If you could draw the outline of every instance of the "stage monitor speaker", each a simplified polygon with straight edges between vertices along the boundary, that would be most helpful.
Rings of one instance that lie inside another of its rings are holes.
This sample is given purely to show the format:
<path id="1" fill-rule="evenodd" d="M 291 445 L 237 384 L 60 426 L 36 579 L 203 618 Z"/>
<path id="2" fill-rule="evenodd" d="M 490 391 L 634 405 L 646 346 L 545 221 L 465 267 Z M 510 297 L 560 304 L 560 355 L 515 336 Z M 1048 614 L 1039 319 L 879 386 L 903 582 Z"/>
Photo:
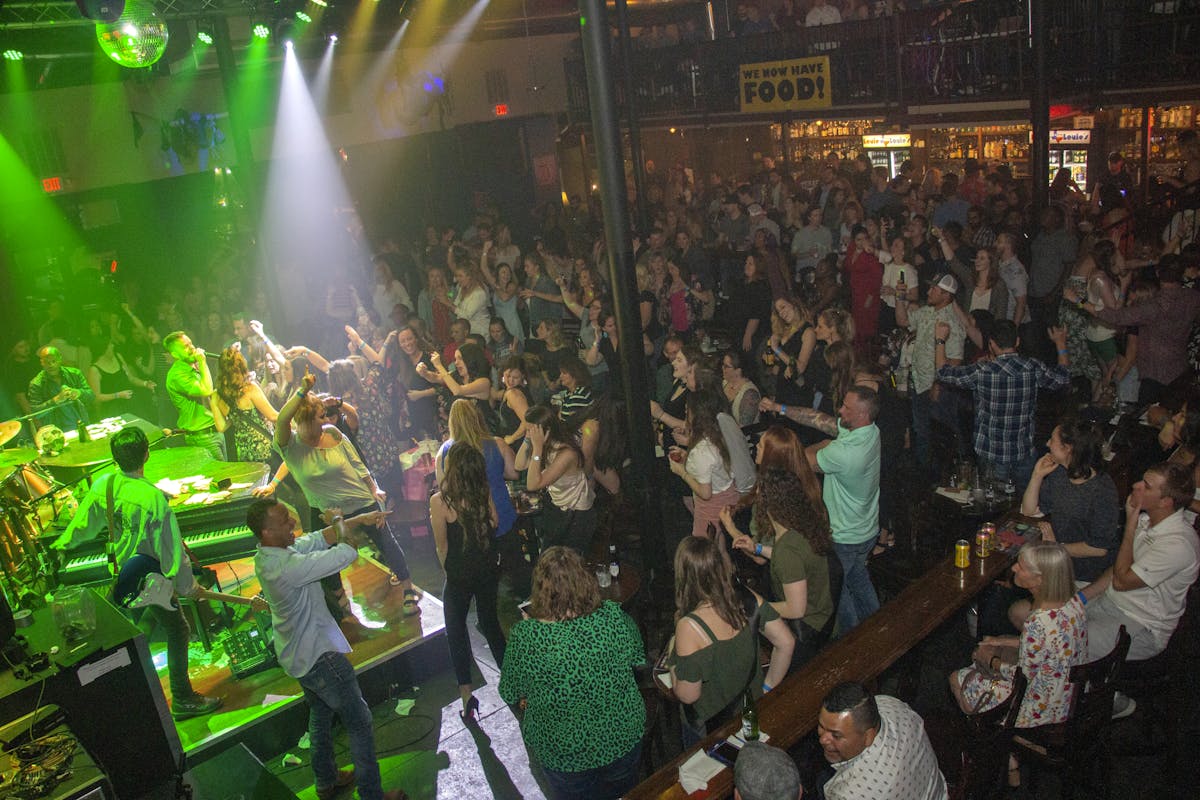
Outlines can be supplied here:
<path id="1" fill-rule="evenodd" d="M 101 22 L 115 22 L 120 18 L 125 9 L 126 0 L 75 0 L 78 9 L 85 18 Z"/>
<path id="2" fill-rule="evenodd" d="M 243 800 L 296 800 L 296 795 L 249 750 L 244 743 L 239 743 L 189 769 L 184 779 L 192 786 L 194 800 L 227 800 L 234 797 Z"/>

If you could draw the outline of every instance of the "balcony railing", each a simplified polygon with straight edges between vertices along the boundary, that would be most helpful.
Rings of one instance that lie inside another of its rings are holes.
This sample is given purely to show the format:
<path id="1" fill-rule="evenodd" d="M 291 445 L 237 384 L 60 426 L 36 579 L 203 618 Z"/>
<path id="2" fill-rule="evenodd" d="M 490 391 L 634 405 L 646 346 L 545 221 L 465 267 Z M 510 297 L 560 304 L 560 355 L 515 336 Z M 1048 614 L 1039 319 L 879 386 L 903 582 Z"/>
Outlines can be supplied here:
<path id="1" fill-rule="evenodd" d="M 645 118 L 691 114 L 724 114 L 739 111 L 739 65 L 818 55 L 830 56 L 832 105 L 836 108 L 879 107 L 1027 98 L 1033 78 L 1026 0 L 976 0 L 922 7 L 890 17 L 634 52 L 632 56 L 632 89 L 639 115 Z M 1186 0 L 1047 0 L 1047 73 L 1052 95 L 1176 85 L 1200 81 L 1200 5 Z M 575 59 L 565 62 L 572 121 L 583 122 L 589 117 L 583 61 Z M 624 81 L 617 80 L 617 100 L 622 109 L 626 104 Z M 614 70 L 620 73 L 620 61 L 614 56 Z"/>

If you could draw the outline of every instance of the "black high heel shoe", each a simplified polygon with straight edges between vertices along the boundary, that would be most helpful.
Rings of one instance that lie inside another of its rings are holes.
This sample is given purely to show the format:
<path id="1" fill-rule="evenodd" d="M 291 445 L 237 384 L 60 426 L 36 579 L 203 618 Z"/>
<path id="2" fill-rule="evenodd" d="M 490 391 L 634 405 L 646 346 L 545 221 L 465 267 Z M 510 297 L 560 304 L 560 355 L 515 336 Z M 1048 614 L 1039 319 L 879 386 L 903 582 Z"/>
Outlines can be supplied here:
<path id="1" fill-rule="evenodd" d="M 477 715 L 479 708 L 479 703 L 478 698 L 472 695 L 467 702 L 466 706 L 459 712 L 460 717 L 465 724 L 472 724 L 478 721 Z"/>

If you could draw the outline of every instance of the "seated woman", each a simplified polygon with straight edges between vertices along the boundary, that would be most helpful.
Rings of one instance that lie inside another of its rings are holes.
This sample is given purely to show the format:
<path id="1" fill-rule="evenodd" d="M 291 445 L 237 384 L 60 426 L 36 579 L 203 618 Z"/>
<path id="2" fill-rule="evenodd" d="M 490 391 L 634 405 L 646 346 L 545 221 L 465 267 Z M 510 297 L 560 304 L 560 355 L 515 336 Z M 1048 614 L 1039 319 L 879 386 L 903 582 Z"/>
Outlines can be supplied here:
<path id="1" fill-rule="evenodd" d="M 526 487 L 531 493 L 547 489 L 552 502 L 544 505 L 537 521 L 537 531 L 543 547 L 565 545 L 584 555 L 589 552 L 597 524 L 597 514 L 594 507 L 595 491 L 584 469 L 584 457 L 569 428 L 549 406 L 539 405 L 530 409 L 526 416 L 527 436 L 516 456 L 516 469 L 527 470 Z"/>
<path id="2" fill-rule="evenodd" d="M 1022 500 L 1021 513 L 1031 516 L 1046 514 L 1050 520 L 1039 523 L 1044 540 L 1061 542 L 1072 559 L 1076 580 L 1086 584 L 1096 579 L 1113 561 L 1120 541 L 1119 526 L 1120 501 L 1112 478 L 1105 472 L 1102 456 L 1103 435 L 1096 425 L 1087 422 L 1062 422 L 1055 427 L 1047 443 L 1049 452 L 1038 460 Z"/>
<path id="3" fill-rule="evenodd" d="M 760 682 L 765 692 L 784 678 L 791 662 L 794 637 L 773 607 L 748 591 L 735 588 L 732 570 L 720 544 L 702 538 L 687 537 L 680 542 L 675 555 L 675 632 L 666 662 L 671 672 L 673 693 L 680 702 L 682 747 L 686 750 L 740 711 L 743 695 L 748 687 L 757 695 Z M 757 633 L 760 629 L 774 646 L 767 675 L 762 681 Z"/>
<path id="4" fill-rule="evenodd" d="M 1011 694 L 1013 676 L 1019 667 L 1029 682 L 1016 722 L 1017 728 L 1029 728 L 1062 722 L 1067 719 L 1076 687 L 1068 681 L 1072 667 L 1089 661 L 1085 609 L 1077 595 L 1071 557 L 1063 545 L 1053 542 L 1029 542 L 1023 546 L 1013 567 L 1014 583 L 1032 593 L 1031 610 L 1023 624 L 1020 636 L 985 637 L 972 656 L 976 665 L 953 672 L 949 678 L 951 691 L 964 713 L 975 714 L 994 708 Z M 1010 756 L 1009 783 L 1016 786 L 1019 778 L 1017 763 Z"/>
<path id="5" fill-rule="evenodd" d="M 770 560 L 771 595 L 773 608 L 787 621 L 797 639 L 792 658 L 793 669 L 809 661 L 824 643 L 822 634 L 835 609 L 830 582 L 832 540 L 828 522 L 821 517 L 797 475 L 791 471 L 780 469 L 767 469 L 760 475 L 755 509 L 761 541 L 756 541 L 736 528 L 728 508 L 721 513 L 722 522 L 733 539 L 733 548 Z"/>
<path id="6" fill-rule="evenodd" d="M 529 617 L 511 628 L 498 689 L 504 702 L 523 708 L 522 735 L 531 755 L 542 765 L 555 798 L 618 798 L 637 784 L 645 722 L 645 707 L 632 669 L 645 663 L 644 647 L 636 623 L 613 601 L 602 601 L 596 579 L 577 552 L 565 547 L 552 547 L 541 554 L 534 569 Z"/>
<path id="7" fill-rule="evenodd" d="M 493 399 L 498 400 L 498 426 L 495 431 L 510 447 L 523 440 L 526 430 L 525 415 L 533 403 L 528 385 L 528 371 L 524 357 L 520 355 L 514 355 L 499 364 L 500 389 L 493 391 Z"/>

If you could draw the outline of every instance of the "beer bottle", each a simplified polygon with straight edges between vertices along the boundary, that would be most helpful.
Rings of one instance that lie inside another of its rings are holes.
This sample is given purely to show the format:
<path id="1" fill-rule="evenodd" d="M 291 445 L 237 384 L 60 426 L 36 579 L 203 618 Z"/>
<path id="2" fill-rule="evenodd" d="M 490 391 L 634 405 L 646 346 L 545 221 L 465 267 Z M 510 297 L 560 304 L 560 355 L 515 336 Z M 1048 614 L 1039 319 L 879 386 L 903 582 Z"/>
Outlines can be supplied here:
<path id="1" fill-rule="evenodd" d="M 760 735 L 758 714 L 751 686 L 747 686 L 744 693 L 744 701 L 740 736 L 746 742 L 758 740 Z"/>

